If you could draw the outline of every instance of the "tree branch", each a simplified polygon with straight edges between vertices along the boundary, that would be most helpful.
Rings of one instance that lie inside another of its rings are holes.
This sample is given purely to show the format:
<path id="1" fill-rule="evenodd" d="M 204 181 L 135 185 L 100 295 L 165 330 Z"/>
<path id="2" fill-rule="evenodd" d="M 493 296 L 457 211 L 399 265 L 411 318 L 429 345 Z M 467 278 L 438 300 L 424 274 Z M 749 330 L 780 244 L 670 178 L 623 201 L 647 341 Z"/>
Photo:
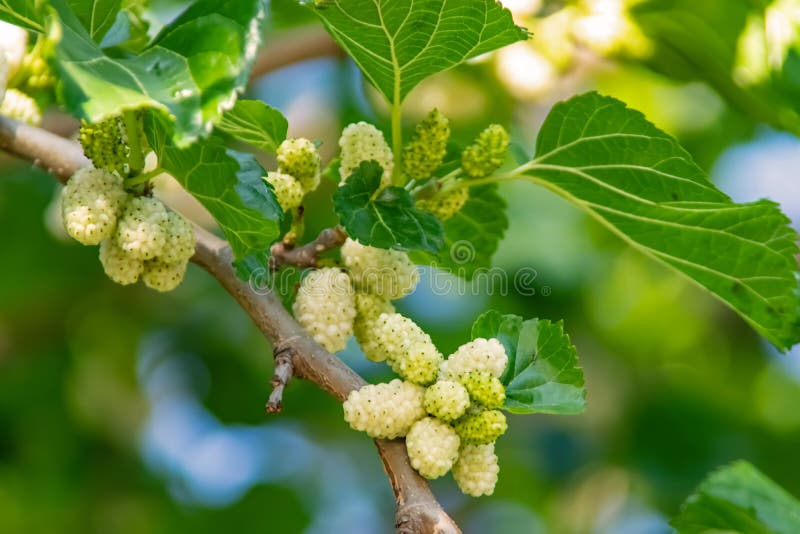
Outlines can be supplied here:
<path id="1" fill-rule="evenodd" d="M 238 303 L 273 346 L 291 354 L 291 361 L 295 375 L 313 382 L 340 402 L 344 400 L 350 392 L 363 386 L 365 381 L 336 356 L 326 351 L 305 333 L 299 325 L 284 308 L 279 298 L 271 291 L 264 294 L 255 293 L 247 282 L 240 280 L 232 267 L 233 254 L 227 242 L 202 229 L 196 228 L 196 252 L 191 260 L 211 274 Z M 459 528 L 438 504 L 427 483 L 411 466 L 403 440 L 374 440 L 396 498 L 396 528 L 399 533 L 460 533 Z M 77 170 L 89 163 L 78 144 L 37 128 L 23 125 L 11 119 L 0 117 L 0 146 L 13 154 L 29 160 L 51 172 L 63 182 Z"/>
<path id="2" fill-rule="evenodd" d="M 270 271 L 274 272 L 284 265 L 290 265 L 302 268 L 316 267 L 320 254 L 338 247 L 344 243 L 347 236 L 343 228 L 338 226 L 322 230 L 316 239 L 304 245 L 298 247 L 282 242 L 275 243 L 270 250 L 269 266 Z"/>
<path id="3" fill-rule="evenodd" d="M 298 62 L 320 57 L 343 57 L 343 52 L 326 31 L 319 25 L 310 25 L 275 33 L 265 42 L 252 68 L 250 77 L 251 81 L 268 73 Z"/>

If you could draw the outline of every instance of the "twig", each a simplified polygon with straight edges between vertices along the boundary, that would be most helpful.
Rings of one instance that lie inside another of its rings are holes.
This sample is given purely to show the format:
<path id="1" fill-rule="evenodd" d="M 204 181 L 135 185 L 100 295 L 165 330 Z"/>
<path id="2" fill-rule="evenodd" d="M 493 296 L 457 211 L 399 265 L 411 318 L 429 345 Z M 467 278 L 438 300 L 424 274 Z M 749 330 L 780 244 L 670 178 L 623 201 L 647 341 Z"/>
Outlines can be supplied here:
<path id="1" fill-rule="evenodd" d="M 192 261 L 211 274 L 238 303 L 268 340 L 275 346 L 291 350 L 294 375 L 309 380 L 341 402 L 350 392 L 363 386 L 365 381 L 338 358 L 325 350 L 306 334 L 299 325 L 284 308 L 279 298 L 271 291 L 264 294 L 254 292 L 247 283 L 238 278 L 232 266 L 233 254 L 227 242 L 202 229 L 196 228 L 196 251 Z M 374 440 L 396 498 L 396 526 L 399 533 L 450 534 L 460 533 L 459 528 L 438 504 L 427 483 L 411 466 L 403 440 Z M 12 153 L 48 169 L 63 182 L 77 170 L 88 163 L 79 145 L 40 129 L 22 125 L 11 119 L 0 117 L 0 146 Z"/>
<path id="2" fill-rule="evenodd" d="M 304 268 L 317 266 L 320 254 L 338 247 L 344 243 L 347 236 L 343 228 L 337 226 L 323 230 L 316 239 L 302 246 L 296 248 L 289 244 L 283 242 L 275 243 L 270 250 L 269 267 L 271 272 L 277 271 L 281 266 L 288 265 Z"/>
<path id="3" fill-rule="evenodd" d="M 317 24 L 274 33 L 265 43 L 261 50 L 251 71 L 250 79 L 254 80 L 268 73 L 298 62 L 319 57 L 334 56 L 343 56 L 342 51 L 325 30 Z"/>
<path id="4" fill-rule="evenodd" d="M 275 368 L 271 384 L 273 389 L 266 404 L 265 409 L 267 413 L 278 413 L 282 411 L 282 403 L 283 391 L 292 377 L 293 371 L 293 349 L 288 346 L 276 346 L 273 350 L 275 364 Z"/>

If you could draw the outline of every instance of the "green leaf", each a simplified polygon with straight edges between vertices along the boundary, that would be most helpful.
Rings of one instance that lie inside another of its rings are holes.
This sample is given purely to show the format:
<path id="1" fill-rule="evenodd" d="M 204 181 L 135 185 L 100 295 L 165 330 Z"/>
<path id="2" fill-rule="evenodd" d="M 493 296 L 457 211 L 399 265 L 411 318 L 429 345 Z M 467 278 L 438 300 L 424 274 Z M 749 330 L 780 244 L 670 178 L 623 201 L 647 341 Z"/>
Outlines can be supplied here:
<path id="1" fill-rule="evenodd" d="M 267 251 L 272 243 L 279 237 L 282 212 L 273 193 L 262 178 L 266 173 L 252 155 L 226 150 L 220 138 L 210 137 L 199 141 L 185 148 L 178 147 L 172 140 L 167 125 L 163 119 L 149 117 L 145 128 L 149 143 L 158 157 L 160 166 L 166 170 L 214 216 L 230 244 L 237 260 L 241 260 L 252 254 Z"/>
<path id="2" fill-rule="evenodd" d="M 345 185 L 339 187 L 333 197 L 336 212 L 349 235 L 363 244 L 380 248 L 406 250 L 422 249 L 434 253 L 441 249 L 444 237 L 442 227 L 437 218 L 429 213 L 416 209 L 408 191 L 398 187 L 387 187 L 377 192 L 381 182 L 382 169 L 376 161 L 363 162 L 347 179 Z"/>
<path id="3" fill-rule="evenodd" d="M 107 32 L 114 24 L 121 7 L 121 0 L 67 0 L 68 5 L 79 19 L 88 33 L 89 37 L 94 41 L 99 43 Z"/>
<path id="4" fill-rule="evenodd" d="M 742 316 L 778 348 L 786 349 L 800 340 L 800 293 L 797 275 L 797 235 L 775 203 L 764 200 L 746 204 L 736 204 L 710 182 L 705 174 L 675 140 L 649 123 L 641 113 L 628 109 L 621 101 L 589 92 L 556 105 L 541 128 L 537 142 L 536 159 L 518 169 L 530 180 L 545 186 L 581 207 L 637 249 L 670 266 L 710 291 Z"/>
<path id="5" fill-rule="evenodd" d="M 239 100 L 233 108 L 224 114 L 220 123 L 218 129 L 242 141 L 268 152 L 275 152 L 282 141 L 286 139 L 288 124 L 287 119 L 277 110 L 260 101 L 250 100 Z"/>
<path id="6" fill-rule="evenodd" d="M 682 505 L 681 513 L 669 523 L 681 534 L 698 534 L 714 532 L 725 532 L 749 534 L 795 534 L 800 531 L 800 502 L 749 463 L 740 460 L 711 474 Z"/>
<path id="7" fill-rule="evenodd" d="M 359 66 L 370 81 L 389 101 L 399 104 L 414 87 L 428 76 L 455 66 L 468 59 L 527 38 L 527 31 L 515 25 L 510 12 L 495 0 L 318 0 L 313 7 L 333 37 Z"/>
<path id="8" fill-rule="evenodd" d="M 78 18 L 62 0 L 53 3 L 59 15 L 49 25 L 48 32 L 57 43 L 56 58 L 62 81 L 62 99 L 66 108 L 80 118 L 96 121 L 125 109 L 148 107 L 157 109 L 174 118 L 176 139 L 182 146 L 206 134 L 219 119 L 223 110 L 233 106 L 237 95 L 246 84 L 259 39 L 259 22 L 262 12 L 262 2 L 258 0 L 197 0 L 172 22 L 139 54 L 119 58 L 107 56 L 91 38 Z"/>
<path id="9" fill-rule="evenodd" d="M 562 322 L 554 323 L 547 320 L 532 319 L 526 321 L 515 315 L 503 315 L 496 311 L 489 311 L 480 316 L 472 326 L 472 338 L 497 338 L 504 346 L 510 361 L 501 380 L 506 386 L 506 401 L 503 409 L 513 413 L 533 413 L 576 414 L 584 411 L 586 394 L 583 371 L 578 365 L 577 353 L 568 336 L 564 333 Z"/>
<path id="10" fill-rule="evenodd" d="M 417 252 L 411 256 L 419 263 L 426 263 L 449 271 L 468 280 L 472 279 L 476 271 L 491 267 L 491 260 L 508 226 L 508 220 L 505 213 L 506 203 L 498 193 L 496 183 L 470 189 L 470 198 L 457 214 L 442 223 L 445 235 L 444 246 L 437 255 Z"/>
<path id="11" fill-rule="evenodd" d="M 0 19 L 11 24 L 16 25 L 29 30 L 40 32 L 44 32 L 44 19 L 47 13 L 46 4 L 43 0 L 0 0 Z"/>

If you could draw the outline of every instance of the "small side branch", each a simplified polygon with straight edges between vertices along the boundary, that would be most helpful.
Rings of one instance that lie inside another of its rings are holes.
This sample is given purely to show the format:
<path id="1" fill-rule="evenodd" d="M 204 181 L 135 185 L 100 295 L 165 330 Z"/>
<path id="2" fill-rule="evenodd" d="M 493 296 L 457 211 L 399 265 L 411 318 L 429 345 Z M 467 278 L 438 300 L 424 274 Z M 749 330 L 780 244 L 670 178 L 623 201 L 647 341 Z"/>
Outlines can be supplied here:
<path id="1" fill-rule="evenodd" d="M 316 239 L 298 248 L 283 242 L 274 244 L 271 248 L 270 253 L 269 265 L 270 271 L 275 272 L 282 266 L 287 265 L 303 268 L 316 267 L 321 254 L 339 247 L 344 243 L 347 236 L 343 228 L 337 226 L 323 230 Z"/>
<path id="2" fill-rule="evenodd" d="M 289 344 L 285 343 L 281 346 L 276 346 L 274 352 L 275 370 L 271 382 L 272 390 L 265 408 L 266 413 L 278 413 L 282 411 L 282 401 L 284 388 L 287 386 L 293 375 L 293 347 Z"/>

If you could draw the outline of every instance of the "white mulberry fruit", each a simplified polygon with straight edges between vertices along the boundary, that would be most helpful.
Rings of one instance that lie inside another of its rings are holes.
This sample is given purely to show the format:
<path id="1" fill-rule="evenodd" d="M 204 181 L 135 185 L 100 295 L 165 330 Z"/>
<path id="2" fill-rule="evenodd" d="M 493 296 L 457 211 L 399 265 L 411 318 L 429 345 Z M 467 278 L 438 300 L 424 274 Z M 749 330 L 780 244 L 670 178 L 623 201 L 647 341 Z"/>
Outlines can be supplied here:
<path id="1" fill-rule="evenodd" d="M 171 263 L 187 262 L 193 255 L 195 251 L 195 238 L 191 223 L 178 213 L 172 211 L 168 211 L 166 227 L 166 239 L 164 249 L 158 258 L 160 262 Z"/>
<path id="2" fill-rule="evenodd" d="M 354 323 L 354 334 L 365 356 L 369 360 L 378 362 L 386 360 L 386 355 L 381 348 L 373 334 L 375 323 L 382 313 L 393 313 L 396 311 L 389 301 L 379 296 L 372 294 L 358 291 L 355 295 L 355 299 L 357 314 Z"/>
<path id="3" fill-rule="evenodd" d="M 406 435 L 415 422 L 425 417 L 425 411 L 423 407 L 423 387 L 395 379 L 388 383 L 366 385 L 356 391 L 352 391 L 343 405 L 345 419 L 353 429 L 366 432 L 369 436 L 375 438 L 392 439 Z"/>
<path id="4" fill-rule="evenodd" d="M 18 26 L 2 21 L 0 21 L 0 51 L 3 55 L 7 66 L 7 79 L 11 79 L 15 77 L 20 68 L 27 50 L 28 44 L 28 32 L 24 29 Z"/>
<path id="5" fill-rule="evenodd" d="M 509 134 L 501 125 L 492 124 L 480 133 L 474 142 L 465 149 L 462 154 L 462 167 L 469 177 L 476 179 L 488 176 L 500 167 L 505 160 L 509 146 Z"/>
<path id="6" fill-rule="evenodd" d="M 416 207 L 431 213 L 442 221 L 449 219 L 454 215 L 459 212 L 469 199 L 469 190 L 465 187 L 460 187 L 442 195 L 438 195 L 428 199 L 420 199 L 416 201 Z"/>
<path id="7" fill-rule="evenodd" d="M 507 421 L 505 415 L 501 412 L 497 410 L 486 410 L 465 416 L 455 424 L 455 430 L 460 437 L 465 443 L 472 444 L 487 444 L 493 442 L 507 430 Z"/>
<path id="8" fill-rule="evenodd" d="M 42 118 L 41 110 L 35 100 L 26 94 L 16 89 L 7 89 L 4 97 L 0 106 L 0 114 L 30 125 L 37 126 L 41 124 Z"/>
<path id="9" fill-rule="evenodd" d="M 277 150 L 277 159 L 279 172 L 293 176 L 300 184 L 304 192 L 314 191 L 320 183 L 320 157 L 314 143 L 304 138 L 296 138 L 283 141 Z"/>
<path id="10" fill-rule="evenodd" d="M 470 404 L 470 398 L 468 392 L 462 384 L 454 381 L 438 381 L 426 389 L 424 401 L 426 411 L 431 415 L 443 421 L 448 422 L 456 420 L 465 413 Z"/>
<path id="11" fill-rule="evenodd" d="M 162 292 L 166 292 L 171 291 L 177 287 L 183 279 L 187 268 L 187 262 L 186 260 L 169 263 L 157 259 L 146 262 L 144 265 L 143 282 L 150 288 Z"/>
<path id="12" fill-rule="evenodd" d="M 328 267 L 312 271 L 303 279 L 293 307 L 295 317 L 300 324 L 317 342 L 330 352 L 335 352 L 344 348 L 349 337 L 353 332 L 353 324 L 356 313 L 354 293 L 349 276 L 340 269 Z"/>
<path id="13" fill-rule="evenodd" d="M 87 167 L 79 170 L 69 179 L 63 191 L 62 204 L 62 217 L 66 231 L 73 238 L 86 245 L 96 245 L 113 234 L 117 224 L 118 216 L 127 197 L 123 187 L 122 178 L 102 170 Z"/>
<path id="14" fill-rule="evenodd" d="M 436 381 L 437 371 L 442 361 L 442 356 L 436 348 L 431 339 L 419 326 L 410 319 L 397 313 L 388 314 L 384 313 L 373 323 L 371 334 L 376 351 L 383 354 L 388 362 L 398 374 L 408 380 L 421 385 L 427 385 Z"/>
<path id="15" fill-rule="evenodd" d="M 488 372 L 482 371 L 470 371 L 460 376 L 460 381 L 469 393 L 469 397 L 475 402 L 489 409 L 501 408 L 505 400 L 505 388 L 498 378 Z"/>
<path id="16" fill-rule="evenodd" d="M 447 143 L 450 136 L 449 120 L 437 109 L 433 109 L 416 127 L 411 140 L 404 149 L 403 156 L 403 165 L 406 173 L 410 178 L 421 180 L 429 178 L 440 165 L 446 154 Z"/>
<path id="17" fill-rule="evenodd" d="M 443 362 L 440 369 L 442 378 L 457 380 L 464 374 L 472 370 L 488 372 L 499 379 L 504 371 L 508 362 L 508 358 L 502 344 L 495 338 L 488 339 L 478 338 L 461 346 Z"/>
<path id="18" fill-rule="evenodd" d="M 363 245 L 356 241 L 348 238 L 341 248 L 341 254 L 345 265 L 350 271 L 357 286 L 365 290 L 390 300 L 398 299 L 410 293 L 415 289 L 419 279 L 419 274 L 416 266 L 405 252 L 378 248 Z"/>
<path id="19" fill-rule="evenodd" d="M 122 285 L 129 285 L 134 283 L 138 280 L 144 269 L 144 262 L 131 257 L 117 245 L 113 239 L 109 238 L 102 241 L 99 247 L 99 259 L 107 276 L 113 281 Z"/>
<path id="20" fill-rule="evenodd" d="M 287 211 L 298 207 L 302 203 L 304 192 L 300 182 L 291 175 L 280 172 L 269 172 L 265 179 L 272 187 L 279 204 L 284 211 Z"/>
<path id="21" fill-rule="evenodd" d="M 412 465 L 424 478 L 435 479 L 445 474 L 450 470 L 457 459 L 460 443 L 460 439 L 452 427 L 432 417 L 427 417 L 414 423 L 406 437 L 406 447 Z"/>
<path id="22" fill-rule="evenodd" d="M 466 444 L 462 445 L 458 459 L 452 469 L 453 476 L 458 486 L 463 493 L 475 497 L 492 494 L 498 479 L 499 469 L 498 459 L 494 451 L 494 442 L 483 445 L 476 445 Z"/>
<path id="23" fill-rule="evenodd" d="M 391 177 L 394 165 L 392 152 L 386 141 L 382 132 L 371 124 L 362 121 L 347 126 L 342 132 L 339 142 L 341 151 L 340 158 L 340 165 L 341 183 L 345 182 L 362 161 L 374 160 L 382 167 L 383 172 L 380 186 L 385 187 L 391 184 Z"/>
<path id="24" fill-rule="evenodd" d="M 129 199 L 117 224 L 116 239 L 118 245 L 133 258 L 143 260 L 150 260 L 162 254 L 167 241 L 167 231 L 168 213 L 164 204 L 159 200 L 147 197 L 135 197 Z"/>

